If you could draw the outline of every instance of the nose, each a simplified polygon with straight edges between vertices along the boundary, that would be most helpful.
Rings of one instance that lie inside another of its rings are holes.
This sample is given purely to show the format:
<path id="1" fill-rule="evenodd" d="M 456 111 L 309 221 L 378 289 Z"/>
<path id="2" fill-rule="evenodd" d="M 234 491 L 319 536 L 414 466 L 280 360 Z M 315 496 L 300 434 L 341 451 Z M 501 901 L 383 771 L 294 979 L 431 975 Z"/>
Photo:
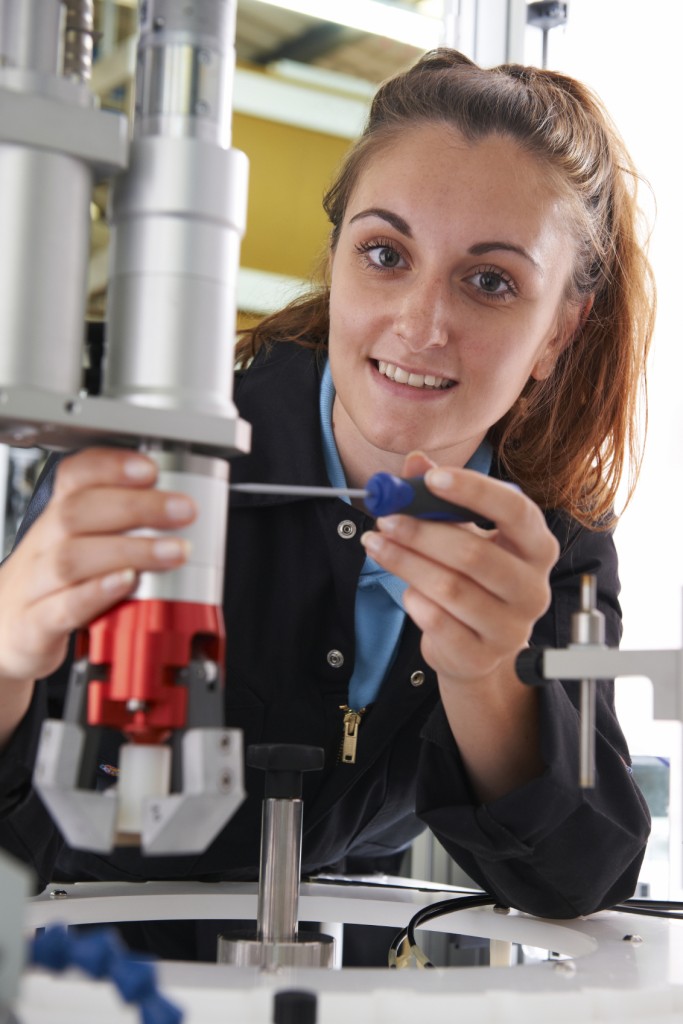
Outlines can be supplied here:
<path id="1" fill-rule="evenodd" d="M 412 352 L 417 352 L 434 348 L 442 348 L 448 343 L 450 332 L 449 320 L 450 312 L 450 288 L 448 282 L 435 277 L 414 277 L 402 294 L 395 322 L 395 331 Z"/>

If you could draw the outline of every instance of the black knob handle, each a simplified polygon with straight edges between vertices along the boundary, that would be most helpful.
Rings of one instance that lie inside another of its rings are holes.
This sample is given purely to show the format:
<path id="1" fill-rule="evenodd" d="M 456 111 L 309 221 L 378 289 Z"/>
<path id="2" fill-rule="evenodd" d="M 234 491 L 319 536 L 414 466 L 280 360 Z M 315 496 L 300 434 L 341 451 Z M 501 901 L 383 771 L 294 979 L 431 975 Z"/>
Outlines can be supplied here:
<path id="1" fill-rule="evenodd" d="M 292 744 L 261 744 L 248 746 L 246 754 L 246 764 L 266 772 L 265 797 L 276 799 L 300 799 L 302 792 L 302 776 L 304 772 L 322 770 L 324 763 L 324 749 L 320 747 Z"/>
<path id="2" fill-rule="evenodd" d="M 530 648 L 524 650 L 517 656 L 515 666 L 517 675 L 522 682 L 531 686 L 537 686 L 545 684 L 548 680 L 543 676 L 543 657 L 545 648 Z"/>
<path id="3" fill-rule="evenodd" d="M 275 994 L 273 1005 L 273 1024 L 316 1024 L 317 1014 L 317 995 L 309 990 L 281 990 Z"/>

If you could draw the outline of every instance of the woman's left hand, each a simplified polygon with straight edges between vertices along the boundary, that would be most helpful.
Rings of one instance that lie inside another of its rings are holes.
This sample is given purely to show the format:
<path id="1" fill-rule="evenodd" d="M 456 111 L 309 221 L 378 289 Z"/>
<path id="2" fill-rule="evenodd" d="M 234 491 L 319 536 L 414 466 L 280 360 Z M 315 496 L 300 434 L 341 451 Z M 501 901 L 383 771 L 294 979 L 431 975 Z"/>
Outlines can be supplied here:
<path id="1" fill-rule="evenodd" d="M 470 509 L 496 523 L 496 529 L 486 531 L 472 525 L 424 520 L 400 514 L 378 519 L 375 531 L 365 534 L 361 541 L 372 558 L 409 584 L 403 600 L 407 612 L 422 632 L 421 653 L 437 673 L 442 699 L 456 739 L 467 762 L 466 750 L 470 748 L 477 763 L 476 744 L 509 733 L 509 750 L 502 754 L 501 770 L 509 775 L 519 749 L 522 759 L 520 779 L 541 770 L 537 752 L 537 695 L 519 681 L 514 668 L 516 656 L 527 644 L 535 622 L 547 610 L 551 597 L 549 574 L 559 555 L 559 546 L 538 506 L 515 488 L 469 469 L 436 467 L 424 456 L 416 452 L 406 457 L 404 476 L 425 475 L 425 482 L 437 496 Z M 492 786 L 484 783 L 481 791 L 490 799 L 502 786 L 492 781 Z"/>

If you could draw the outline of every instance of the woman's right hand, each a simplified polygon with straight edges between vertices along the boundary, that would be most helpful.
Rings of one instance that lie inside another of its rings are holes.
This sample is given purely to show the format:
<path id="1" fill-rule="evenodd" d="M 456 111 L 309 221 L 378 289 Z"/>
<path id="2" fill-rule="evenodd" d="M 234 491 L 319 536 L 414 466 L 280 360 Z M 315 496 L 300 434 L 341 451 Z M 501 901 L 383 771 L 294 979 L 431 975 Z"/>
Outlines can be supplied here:
<path id="1" fill-rule="evenodd" d="M 193 501 L 185 495 L 156 490 L 157 468 L 152 460 L 137 452 L 94 447 L 64 459 L 57 468 L 51 501 L 0 569 L 0 675 L 7 696 L 11 681 L 31 682 L 56 670 L 65 657 L 71 631 L 83 627 L 134 591 L 142 571 L 172 569 L 185 562 L 188 552 L 186 542 L 172 533 L 190 524 L 198 512 Z M 129 531 L 144 528 L 171 532 L 168 537 L 129 536 Z"/>

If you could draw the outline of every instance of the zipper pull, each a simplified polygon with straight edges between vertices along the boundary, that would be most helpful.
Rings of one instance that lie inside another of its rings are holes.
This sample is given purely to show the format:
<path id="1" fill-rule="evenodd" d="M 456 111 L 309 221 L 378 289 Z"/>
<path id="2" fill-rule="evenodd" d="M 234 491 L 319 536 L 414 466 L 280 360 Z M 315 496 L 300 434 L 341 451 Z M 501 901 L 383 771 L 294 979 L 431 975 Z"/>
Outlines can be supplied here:
<path id="1" fill-rule="evenodd" d="M 356 753 L 358 738 L 358 732 L 362 716 L 365 712 L 367 708 L 363 708 L 358 711 L 352 709 L 347 705 L 341 705 L 339 709 L 345 712 L 343 720 L 343 734 L 340 761 L 347 764 L 354 764 L 356 761 Z"/>

